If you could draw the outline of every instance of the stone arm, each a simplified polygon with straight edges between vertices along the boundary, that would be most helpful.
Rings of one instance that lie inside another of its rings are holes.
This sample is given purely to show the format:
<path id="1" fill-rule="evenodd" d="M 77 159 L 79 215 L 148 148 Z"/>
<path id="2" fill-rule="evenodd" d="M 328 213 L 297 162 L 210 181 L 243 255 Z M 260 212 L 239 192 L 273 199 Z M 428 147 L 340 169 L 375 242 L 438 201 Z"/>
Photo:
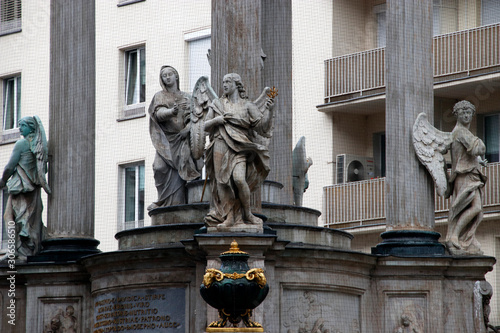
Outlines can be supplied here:
<path id="1" fill-rule="evenodd" d="M 178 115 L 178 106 L 176 105 L 175 104 L 173 108 L 166 108 L 165 106 L 161 106 L 157 108 L 155 113 L 156 117 L 159 122 L 163 122 L 174 116 Z"/>
<path id="2" fill-rule="evenodd" d="M 223 117 L 224 116 L 218 115 L 216 117 L 214 109 L 210 107 L 205 119 L 205 122 L 204 127 L 206 132 L 209 132 L 216 126 L 224 124 L 225 121 Z"/>
<path id="3" fill-rule="evenodd" d="M 269 136 L 273 128 L 274 112 L 273 113 L 274 107 L 274 100 L 269 98 L 260 110 L 256 104 L 252 103 L 248 103 L 248 109 L 252 120 L 253 119 L 260 119 L 254 129 L 261 135 L 265 136 Z"/>
<path id="4" fill-rule="evenodd" d="M 0 180 L 0 189 L 5 187 L 6 183 L 11 176 L 14 172 L 16 167 L 20 160 L 22 153 L 29 150 L 29 142 L 24 139 L 20 139 L 22 140 L 17 141 L 14 147 L 13 151 L 9 160 L 7 164 L 4 169 L 2 177 Z"/>

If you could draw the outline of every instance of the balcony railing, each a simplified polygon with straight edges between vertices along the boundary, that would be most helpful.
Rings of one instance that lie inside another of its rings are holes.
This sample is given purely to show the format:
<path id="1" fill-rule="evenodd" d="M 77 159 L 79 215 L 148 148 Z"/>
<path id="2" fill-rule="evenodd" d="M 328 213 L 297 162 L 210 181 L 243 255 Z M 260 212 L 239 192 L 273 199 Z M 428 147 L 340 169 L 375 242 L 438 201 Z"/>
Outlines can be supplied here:
<path id="1" fill-rule="evenodd" d="M 385 222 L 385 178 L 378 178 L 370 180 L 333 185 L 324 187 L 324 206 L 325 222 L 326 226 L 331 226 L 337 224 L 344 224 L 353 223 L 356 225 L 367 225 Z M 483 204 L 484 209 L 495 206 L 500 206 L 500 163 L 492 163 L 482 170 L 488 178 L 484 189 Z M 435 195 L 435 209 L 437 216 L 444 215 L 449 209 L 449 199 L 445 199 Z"/>
<path id="2" fill-rule="evenodd" d="M 472 71 L 500 65 L 500 23 L 436 36 L 433 39 L 433 55 L 434 75 L 435 79 L 443 76 L 463 73 L 468 75 Z M 325 103 L 331 102 L 333 98 L 350 94 L 362 94 L 367 91 L 385 87 L 385 47 L 332 58 L 325 61 Z"/>

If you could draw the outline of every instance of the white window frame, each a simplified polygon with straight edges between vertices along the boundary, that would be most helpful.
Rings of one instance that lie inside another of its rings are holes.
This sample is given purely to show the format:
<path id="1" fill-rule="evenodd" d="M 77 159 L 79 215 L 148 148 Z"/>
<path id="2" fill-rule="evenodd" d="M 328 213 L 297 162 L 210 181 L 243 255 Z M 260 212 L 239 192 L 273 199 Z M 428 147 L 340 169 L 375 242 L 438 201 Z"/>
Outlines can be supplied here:
<path id="1" fill-rule="evenodd" d="M 141 73 L 141 61 L 143 60 L 141 57 L 141 50 L 144 50 L 144 58 L 145 56 L 145 47 L 141 46 L 134 49 L 125 50 L 125 105 L 130 106 L 139 104 L 145 102 L 145 95 L 143 101 L 140 100 L 141 80 L 141 75 L 145 76 L 147 73 Z M 135 84 L 134 95 L 137 99 L 137 101 L 133 101 L 132 103 L 128 104 L 129 96 L 129 84 L 130 84 L 129 80 L 132 69 L 130 58 L 130 55 L 135 53 L 137 58 L 136 69 L 137 74 L 135 80 Z M 145 67 L 143 71 L 146 71 Z"/>
<path id="2" fill-rule="evenodd" d="M 22 83 L 21 74 L 1 78 L 2 82 L 2 133 L 12 130 L 16 130 L 18 127 L 18 122 L 21 116 L 21 107 L 20 102 L 18 102 L 22 95 Z M 14 99 L 13 97 L 13 107 L 14 111 L 13 118 L 13 128 L 6 128 L 6 124 L 7 108 L 10 101 L 8 100 L 9 92 L 10 82 L 12 82 Z M 18 99 L 18 91 L 20 95 Z"/>
<path id="3" fill-rule="evenodd" d="M 0 36 L 21 31 L 22 23 L 22 0 L 0 0 Z M 4 19 L 6 15 L 12 15 L 14 19 L 6 20 Z M 7 11 L 7 14 L 4 12 Z"/>
<path id="4" fill-rule="evenodd" d="M 186 76 L 190 79 L 187 86 L 188 91 L 192 91 L 197 80 L 201 75 L 194 75 L 195 67 L 197 72 L 200 71 L 205 71 L 204 75 L 208 76 L 209 80 L 211 75 L 210 70 L 210 66 L 208 62 L 207 54 L 210 46 L 207 48 L 206 53 L 199 57 L 193 60 L 193 54 L 192 43 L 197 41 L 209 39 L 211 41 L 211 28 L 201 28 L 184 34 L 184 39 L 187 44 L 189 59 L 188 72 Z M 204 65 L 200 66 L 201 61 L 205 62 Z"/>
<path id="5" fill-rule="evenodd" d="M 146 208 L 144 202 L 144 206 L 142 210 L 142 219 L 140 219 L 140 206 L 139 202 L 140 196 L 140 167 L 142 167 L 145 174 L 145 164 L 143 160 L 132 163 L 120 164 L 119 167 L 120 186 L 119 195 L 119 223 L 118 227 L 119 231 L 135 228 L 139 228 L 144 226 L 144 217 Z M 127 186 L 126 172 L 127 168 L 135 168 L 134 210 L 134 221 L 126 221 L 126 193 Z M 145 187 L 145 179 L 143 179 L 143 183 Z"/>

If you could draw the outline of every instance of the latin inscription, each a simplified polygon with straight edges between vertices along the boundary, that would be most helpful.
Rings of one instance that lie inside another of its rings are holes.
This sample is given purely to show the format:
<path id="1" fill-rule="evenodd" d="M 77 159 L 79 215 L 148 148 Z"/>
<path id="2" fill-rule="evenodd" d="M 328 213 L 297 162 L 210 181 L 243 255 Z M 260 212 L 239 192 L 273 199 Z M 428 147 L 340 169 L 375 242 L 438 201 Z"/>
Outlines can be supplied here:
<path id="1" fill-rule="evenodd" d="M 140 332 L 144 333 L 153 332 L 185 332 L 185 289 L 181 288 L 169 288 L 167 289 L 127 290 L 98 296 L 95 300 L 94 307 L 94 320 L 93 333 L 124 332 Z"/>

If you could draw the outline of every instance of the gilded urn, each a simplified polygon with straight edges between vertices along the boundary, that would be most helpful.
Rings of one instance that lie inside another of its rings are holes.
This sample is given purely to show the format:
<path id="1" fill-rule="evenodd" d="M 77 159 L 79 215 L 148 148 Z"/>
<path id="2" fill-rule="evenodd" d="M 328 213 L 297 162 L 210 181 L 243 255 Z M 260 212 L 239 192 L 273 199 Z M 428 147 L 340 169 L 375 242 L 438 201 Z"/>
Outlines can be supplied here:
<path id="1" fill-rule="evenodd" d="M 221 266 L 219 270 L 210 268 L 206 270 L 200 289 L 201 295 L 206 302 L 213 307 L 219 310 L 219 320 L 210 324 L 209 327 L 225 327 L 228 322 L 235 327 L 242 321 L 246 327 L 263 328 L 260 324 L 250 320 L 253 310 L 264 300 L 268 293 L 269 289 L 263 270 L 259 268 L 250 269 L 247 262 L 250 254 L 239 250 L 237 242 L 233 240 L 229 251 L 223 252 L 219 257 L 221 260 Z"/>

